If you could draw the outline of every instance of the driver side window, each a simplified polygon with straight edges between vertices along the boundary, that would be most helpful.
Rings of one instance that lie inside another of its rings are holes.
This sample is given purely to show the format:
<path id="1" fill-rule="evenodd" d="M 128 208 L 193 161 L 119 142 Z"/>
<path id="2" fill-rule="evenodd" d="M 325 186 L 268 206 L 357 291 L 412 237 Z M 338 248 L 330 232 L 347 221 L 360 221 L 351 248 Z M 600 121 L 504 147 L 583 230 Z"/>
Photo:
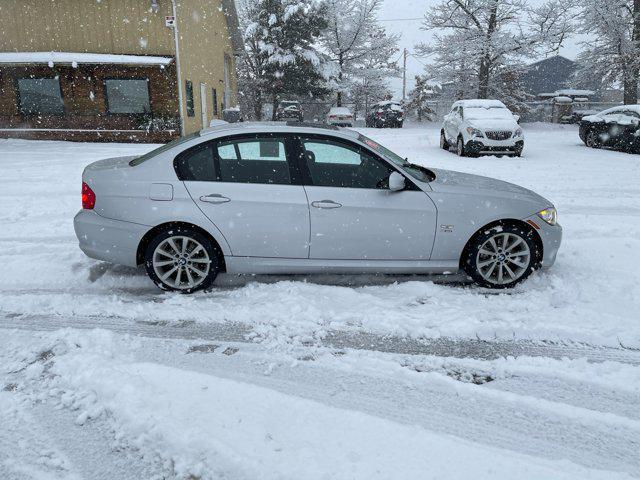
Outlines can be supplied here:
<path id="1" fill-rule="evenodd" d="M 302 138 L 301 140 L 305 162 L 308 168 L 312 185 L 316 186 L 350 188 L 385 189 L 389 175 L 394 171 L 392 167 L 357 146 L 328 139 L 310 138 Z"/>

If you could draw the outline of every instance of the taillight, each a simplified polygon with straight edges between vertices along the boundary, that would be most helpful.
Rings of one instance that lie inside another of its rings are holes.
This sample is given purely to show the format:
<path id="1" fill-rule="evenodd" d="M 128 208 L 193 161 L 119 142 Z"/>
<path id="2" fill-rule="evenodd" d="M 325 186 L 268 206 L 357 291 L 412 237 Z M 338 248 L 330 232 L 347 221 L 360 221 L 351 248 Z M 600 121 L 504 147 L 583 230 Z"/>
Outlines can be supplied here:
<path id="1" fill-rule="evenodd" d="M 84 182 L 82 184 L 82 208 L 91 210 L 94 209 L 95 205 L 96 198 L 95 194 L 91 188 Z"/>

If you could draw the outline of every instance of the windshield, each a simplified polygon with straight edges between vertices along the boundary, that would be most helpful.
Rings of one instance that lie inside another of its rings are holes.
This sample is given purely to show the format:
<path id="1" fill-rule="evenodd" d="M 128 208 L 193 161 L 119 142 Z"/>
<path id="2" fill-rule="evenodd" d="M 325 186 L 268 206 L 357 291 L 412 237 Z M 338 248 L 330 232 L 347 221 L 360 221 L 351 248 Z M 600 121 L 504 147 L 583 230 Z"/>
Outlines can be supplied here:
<path id="1" fill-rule="evenodd" d="M 130 166 L 137 166 L 154 157 L 174 147 L 191 140 L 200 136 L 199 131 L 190 135 L 183 137 L 181 137 L 168 143 L 141 156 L 136 158 L 129 163 Z"/>
<path id="2" fill-rule="evenodd" d="M 464 109 L 464 116 L 468 119 L 513 119 L 513 115 L 509 109 L 502 107 L 491 107 L 487 108 L 479 107 L 468 107 Z"/>
<path id="3" fill-rule="evenodd" d="M 358 139 L 372 149 L 377 153 L 397 166 L 416 179 L 423 182 L 432 182 L 435 178 L 435 174 L 426 168 L 421 166 L 410 163 L 407 159 L 400 156 L 366 136 L 360 134 Z"/>

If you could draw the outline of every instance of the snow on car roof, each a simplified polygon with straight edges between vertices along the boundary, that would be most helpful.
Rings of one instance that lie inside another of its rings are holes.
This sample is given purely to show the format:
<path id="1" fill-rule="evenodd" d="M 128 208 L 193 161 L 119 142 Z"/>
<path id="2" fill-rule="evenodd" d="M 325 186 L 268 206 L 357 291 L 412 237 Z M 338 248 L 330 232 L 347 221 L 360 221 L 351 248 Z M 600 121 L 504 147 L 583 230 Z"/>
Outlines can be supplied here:
<path id="1" fill-rule="evenodd" d="M 461 106 L 464 108 L 507 108 L 502 102 L 498 100 L 482 99 L 469 99 L 467 100 L 462 100 L 456 101 L 453 105 L 453 107 Z"/>
<path id="2" fill-rule="evenodd" d="M 168 57 L 137 55 L 103 54 L 91 53 L 56 52 L 2 52 L 0 55 L 0 64 L 21 64 L 42 63 L 51 65 L 58 64 L 118 64 L 141 65 L 168 65 L 173 61 L 173 57 Z"/>

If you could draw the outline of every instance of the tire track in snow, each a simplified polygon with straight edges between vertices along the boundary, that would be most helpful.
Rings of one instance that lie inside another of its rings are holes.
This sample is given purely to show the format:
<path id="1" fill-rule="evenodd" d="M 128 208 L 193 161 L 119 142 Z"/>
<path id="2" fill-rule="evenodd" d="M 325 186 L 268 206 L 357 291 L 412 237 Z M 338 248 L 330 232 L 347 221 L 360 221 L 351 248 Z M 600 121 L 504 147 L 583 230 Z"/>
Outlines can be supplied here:
<path id="1" fill-rule="evenodd" d="M 368 350 L 389 353 L 415 355 L 431 355 L 444 357 L 475 358 L 488 360 L 510 356 L 526 356 L 575 359 L 582 358 L 595 362 L 612 361 L 640 366 L 640 350 L 624 348 L 616 348 L 578 343 L 547 341 L 549 342 L 518 340 L 509 341 L 497 340 L 437 338 L 414 339 L 407 337 L 389 336 L 363 332 L 349 332 L 330 330 L 319 342 L 311 345 L 342 349 Z M 49 331 L 65 328 L 93 329 L 98 328 L 145 337 L 226 342 L 257 343 L 249 337 L 253 328 L 247 324 L 229 322 L 205 324 L 189 320 L 161 321 L 133 320 L 117 316 L 103 317 L 78 316 L 70 317 L 11 314 L 7 312 L 0 314 L 0 328 L 42 331 Z"/>

